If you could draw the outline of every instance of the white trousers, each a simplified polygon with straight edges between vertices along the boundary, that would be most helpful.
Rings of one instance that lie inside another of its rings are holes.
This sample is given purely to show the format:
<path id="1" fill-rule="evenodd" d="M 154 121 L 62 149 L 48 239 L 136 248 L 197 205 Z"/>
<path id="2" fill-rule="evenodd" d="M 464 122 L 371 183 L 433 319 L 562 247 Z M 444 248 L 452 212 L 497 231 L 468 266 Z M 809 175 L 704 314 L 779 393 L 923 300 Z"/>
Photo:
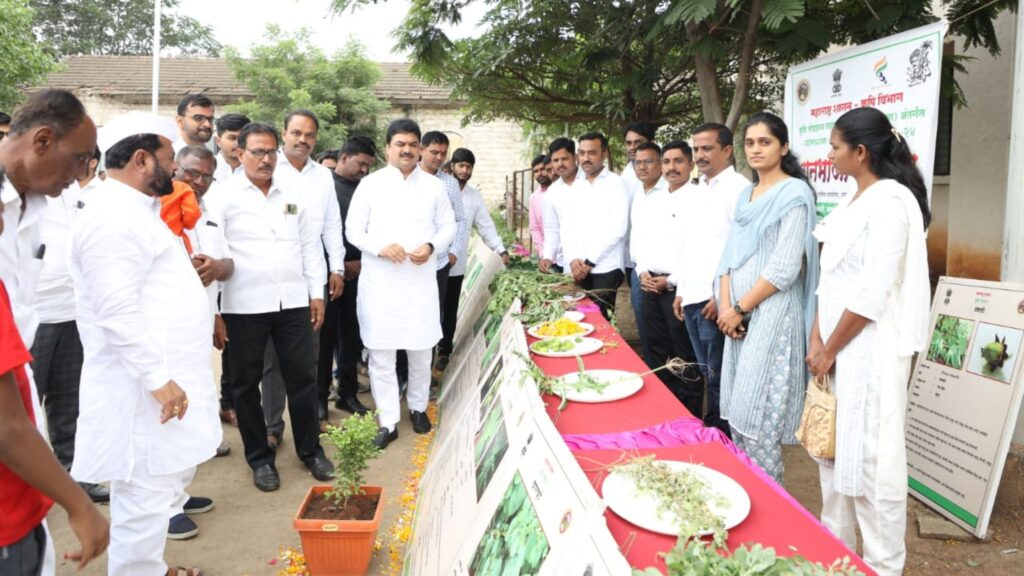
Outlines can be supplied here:
<path id="1" fill-rule="evenodd" d="M 369 354 L 369 371 L 371 390 L 378 413 L 379 425 L 394 431 L 400 419 L 400 402 L 398 380 L 396 369 L 396 349 L 378 350 L 370 349 Z M 422 412 L 426 410 L 429 400 L 431 348 L 421 350 L 407 350 L 408 370 L 407 404 L 410 411 Z"/>
<path id="2" fill-rule="evenodd" d="M 184 514 L 184 506 L 191 496 L 184 490 L 189 486 L 193 480 L 197 470 L 197 468 L 191 468 L 191 474 L 189 474 L 183 478 L 182 489 L 180 493 L 176 494 L 172 503 L 168 518 L 168 520 L 180 514 Z"/>
<path id="3" fill-rule="evenodd" d="M 108 576 L 165 576 L 168 569 L 164 556 L 168 526 L 168 511 L 185 492 L 188 484 L 195 475 L 195 467 L 169 475 L 150 475 L 145 456 L 137 452 L 135 465 L 128 481 L 115 480 L 111 482 L 110 513 L 111 517 L 110 542 L 108 549 Z"/>

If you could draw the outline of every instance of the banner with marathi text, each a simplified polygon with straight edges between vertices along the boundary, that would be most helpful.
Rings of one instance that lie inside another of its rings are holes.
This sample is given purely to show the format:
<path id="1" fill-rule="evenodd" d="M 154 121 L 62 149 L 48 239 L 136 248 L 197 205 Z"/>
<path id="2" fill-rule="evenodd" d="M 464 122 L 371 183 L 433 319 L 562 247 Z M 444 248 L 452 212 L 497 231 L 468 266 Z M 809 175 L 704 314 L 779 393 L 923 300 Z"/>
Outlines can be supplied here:
<path id="1" fill-rule="evenodd" d="M 790 131 L 791 149 L 799 159 L 817 193 L 818 219 L 825 217 L 845 195 L 856 190 L 856 181 L 836 172 L 829 158 L 831 130 L 835 122 L 843 113 L 858 107 L 874 107 L 886 113 L 902 138 L 906 138 L 924 177 L 930 196 L 932 185 L 938 113 L 943 39 L 947 24 L 943 21 L 862 45 L 849 48 L 791 68 L 786 82 L 785 99 L 785 118 Z"/>

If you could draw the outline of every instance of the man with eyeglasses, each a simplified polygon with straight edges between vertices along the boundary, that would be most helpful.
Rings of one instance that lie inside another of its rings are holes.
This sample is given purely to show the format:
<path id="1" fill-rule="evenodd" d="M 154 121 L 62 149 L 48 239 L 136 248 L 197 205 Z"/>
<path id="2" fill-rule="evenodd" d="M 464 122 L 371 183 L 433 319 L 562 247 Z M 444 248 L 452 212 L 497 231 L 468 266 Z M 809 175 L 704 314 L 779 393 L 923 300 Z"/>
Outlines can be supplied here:
<path id="1" fill-rule="evenodd" d="M 206 96 L 202 94 L 186 94 L 178 104 L 176 120 L 179 138 L 174 143 L 175 154 L 186 145 L 206 146 L 213 136 L 214 120 L 214 106 L 212 101 Z"/>
<path id="2" fill-rule="evenodd" d="M 230 361 L 233 370 L 231 388 L 247 462 L 253 471 L 254 483 L 260 491 L 278 490 L 281 481 L 275 466 L 275 451 L 269 446 L 259 386 L 264 373 L 264 357 L 268 342 L 272 342 L 281 366 L 296 453 L 318 481 L 330 481 L 334 468 L 325 456 L 319 440 L 313 330 L 319 330 L 324 318 L 324 280 L 327 276 L 316 218 L 323 218 L 300 189 L 290 181 L 275 177 L 280 139 L 277 129 L 265 123 L 249 123 L 239 133 L 238 142 L 243 172 L 230 178 L 211 199 L 211 210 L 221 215 L 227 247 L 236 268 L 231 278 L 222 284 L 221 311 L 231 340 Z"/>
<path id="3" fill-rule="evenodd" d="M 279 183 L 297 190 L 306 206 L 310 221 L 321 244 L 321 251 L 328 273 L 322 280 L 324 301 L 335 301 L 342 295 L 345 250 L 341 217 L 331 171 L 313 160 L 311 156 L 317 142 L 320 121 L 312 111 L 300 109 L 291 112 L 284 118 L 283 151 L 284 158 L 276 164 L 274 177 Z M 284 429 L 283 415 L 285 400 L 285 387 L 277 356 L 272 345 L 268 345 L 265 358 L 262 390 L 264 414 L 267 422 L 268 444 L 275 449 L 281 443 Z M 328 413 L 329 379 L 318 386 L 318 418 L 321 431 L 326 432 Z M 319 362 L 320 344 L 314 347 L 314 364 Z M 318 330 L 313 336 L 314 343 L 319 343 L 321 336 Z"/>

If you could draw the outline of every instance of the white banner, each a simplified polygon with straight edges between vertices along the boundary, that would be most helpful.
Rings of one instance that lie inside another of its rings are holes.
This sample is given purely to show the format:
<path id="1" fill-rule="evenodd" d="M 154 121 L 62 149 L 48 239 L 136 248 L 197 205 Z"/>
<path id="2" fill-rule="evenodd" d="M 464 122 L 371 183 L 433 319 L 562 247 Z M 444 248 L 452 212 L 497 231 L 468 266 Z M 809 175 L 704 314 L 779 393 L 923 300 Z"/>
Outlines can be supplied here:
<path id="1" fill-rule="evenodd" d="M 837 174 L 829 158 L 831 130 L 836 120 L 844 113 L 857 107 L 874 107 L 886 113 L 893 125 L 907 141 L 921 171 L 930 197 L 933 177 L 943 39 L 947 23 L 943 21 L 865 44 L 849 48 L 791 68 L 786 82 L 784 115 L 789 128 L 791 149 L 797 156 L 817 193 L 818 219 L 825 217 L 845 195 L 856 190 L 856 182 L 851 178 Z"/>

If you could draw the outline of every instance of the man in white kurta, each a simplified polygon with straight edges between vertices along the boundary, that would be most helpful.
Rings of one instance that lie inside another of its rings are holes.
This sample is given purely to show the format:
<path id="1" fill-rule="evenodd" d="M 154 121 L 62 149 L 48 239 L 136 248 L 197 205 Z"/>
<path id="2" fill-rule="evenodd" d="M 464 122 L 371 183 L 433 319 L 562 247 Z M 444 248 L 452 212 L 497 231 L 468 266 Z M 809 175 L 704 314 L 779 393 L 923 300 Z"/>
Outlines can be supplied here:
<path id="1" fill-rule="evenodd" d="M 76 446 L 72 475 L 81 482 L 111 481 L 111 543 L 108 556 L 108 574 L 116 576 L 156 576 L 168 573 L 163 557 L 166 538 L 168 509 L 192 479 L 197 465 L 213 456 L 221 438 L 210 357 L 212 321 L 205 292 L 185 250 L 160 217 L 159 196 L 171 192 L 171 175 L 176 167 L 171 140 L 176 132 L 171 122 L 149 114 L 128 113 L 107 124 L 100 136 L 100 149 L 106 151 L 108 178 L 92 195 L 73 226 L 70 265 L 79 313 L 78 325 L 84 349 Z"/>
<path id="2" fill-rule="evenodd" d="M 425 413 L 429 396 L 431 351 L 442 335 L 437 307 L 438 289 L 433 261 L 435 252 L 447 250 L 456 232 L 456 222 L 444 186 L 438 178 L 424 172 L 415 165 L 419 154 L 420 129 L 415 122 L 402 118 L 389 125 L 387 136 L 387 166 L 363 179 L 352 200 L 345 224 L 350 242 L 363 252 L 357 308 L 362 340 L 368 349 L 371 388 L 378 412 L 380 427 L 375 443 L 382 448 L 396 438 L 400 412 L 398 381 L 395 366 L 396 350 L 407 349 L 409 372 L 407 402 L 415 432 L 426 433 L 432 426 Z"/>

